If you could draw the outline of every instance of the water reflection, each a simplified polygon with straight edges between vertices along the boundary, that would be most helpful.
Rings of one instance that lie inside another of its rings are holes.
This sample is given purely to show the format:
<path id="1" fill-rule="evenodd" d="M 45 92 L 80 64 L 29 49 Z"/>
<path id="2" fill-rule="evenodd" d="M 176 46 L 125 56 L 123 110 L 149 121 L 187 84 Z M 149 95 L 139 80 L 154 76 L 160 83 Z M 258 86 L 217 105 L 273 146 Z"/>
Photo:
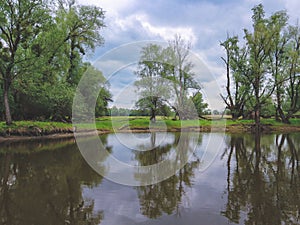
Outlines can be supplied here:
<path id="1" fill-rule="evenodd" d="M 185 187 L 191 187 L 192 183 L 192 179 L 194 176 L 194 171 L 198 166 L 200 161 L 198 157 L 196 156 L 189 160 L 187 160 L 188 156 L 194 151 L 194 144 L 195 136 L 197 136 L 196 140 L 201 141 L 198 136 L 198 134 L 188 133 L 183 134 L 175 133 L 174 136 L 173 143 L 169 143 L 155 148 L 151 151 L 144 151 L 136 152 L 135 157 L 142 166 L 155 164 L 167 158 L 172 149 L 176 149 L 176 160 L 170 160 L 169 166 L 175 169 L 178 168 L 178 164 L 183 161 L 189 161 L 186 165 L 169 178 L 157 184 L 139 187 L 137 187 L 138 197 L 140 201 L 141 211 L 142 214 L 152 219 L 160 217 L 163 213 L 172 214 L 180 215 L 179 205 L 185 192 Z M 152 133 L 151 135 L 152 147 L 156 146 L 156 133 Z M 137 174 L 135 178 L 139 179 L 140 178 Z M 151 177 L 151 174 L 147 175 Z"/>
<path id="2" fill-rule="evenodd" d="M 237 223 L 241 222 L 241 215 L 244 215 L 244 224 L 261 224 L 265 225 L 288 224 L 300 224 L 300 180 L 299 159 L 300 155 L 299 148 L 299 140 L 296 135 L 290 134 L 279 134 L 275 135 L 266 135 L 262 136 L 258 135 L 246 135 L 242 136 L 238 135 L 232 135 L 228 142 L 228 147 L 222 157 L 227 157 L 227 165 L 228 169 L 227 188 L 228 199 L 226 209 L 221 213 L 225 216 L 232 222 Z"/>
<path id="3" fill-rule="evenodd" d="M 94 201 L 91 199 L 84 199 L 82 195 L 82 186 L 85 185 L 91 187 L 101 184 L 102 178 L 89 168 L 76 148 L 75 142 L 71 140 L 52 144 L 58 148 L 50 151 L 44 151 L 36 153 L 27 154 L 27 149 L 22 153 L 6 153 L 0 154 L 0 224 L 18 225 L 35 224 L 76 224 L 100 224 L 103 217 L 103 212 L 94 212 Z M 21 145 L 14 144 L 9 146 L 11 151 L 13 146 L 22 152 Z M 43 146 L 46 144 L 41 142 L 39 145 Z M 50 144 L 48 140 L 47 146 Z"/>
<path id="4" fill-rule="evenodd" d="M 70 224 L 74 225 L 89 224 L 114 225 L 152 224 L 161 225 L 170 224 L 174 225 L 189 224 L 264 224 L 300 224 L 300 170 L 299 166 L 300 148 L 300 141 L 299 134 L 283 134 L 258 136 L 246 135 L 201 134 L 191 133 L 168 133 L 164 142 L 161 142 L 161 135 L 153 133 L 148 144 L 137 146 L 142 150 L 153 146 L 153 151 L 138 151 L 129 149 L 121 145 L 113 134 L 101 136 L 102 142 L 114 156 L 120 160 L 130 164 L 143 166 L 155 164 L 163 160 L 167 161 L 169 167 L 174 169 L 175 175 L 157 184 L 140 187 L 123 186 L 109 181 L 96 174 L 86 163 L 73 140 L 39 142 L 35 141 L 31 143 L 0 145 L 0 224 L 7 225 L 35 225 Z M 200 171 L 203 164 L 205 148 L 209 140 L 218 144 L 224 137 L 226 141 L 224 146 L 225 150 L 204 173 Z M 136 172 L 133 178 L 141 183 L 145 177 Z M 188 162 L 183 168 L 177 169 L 180 161 L 186 161 L 188 157 Z M 144 175 L 152 176 L 152 170 L 142 171 Z M 97 152 L 90 152 L 89 153 L 96 156 Z M 194 145 L 198 146 L 194 153 Z M 105 158 L 102 164 L 105 168 Z M 109 171 L 109 167 L 102 170 Z"/>

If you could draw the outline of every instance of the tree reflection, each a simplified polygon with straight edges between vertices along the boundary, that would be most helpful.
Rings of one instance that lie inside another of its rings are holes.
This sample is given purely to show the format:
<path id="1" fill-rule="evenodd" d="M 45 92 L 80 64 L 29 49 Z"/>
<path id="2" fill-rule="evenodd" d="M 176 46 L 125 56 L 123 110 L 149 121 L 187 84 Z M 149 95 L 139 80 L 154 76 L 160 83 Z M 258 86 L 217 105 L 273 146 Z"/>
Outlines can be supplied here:
<path id="1" fill-rule="evenodd" d="M 199 160 L 197 157 L 193 157 L 183 168 L 177 171 L 175 175 L 157 184 L 145 186 L 137 187 L 138 196 L 140 201 L 141 213 L 151 218 L 159 218 L 163 213 L 170 214 L 175 213 L 180 216 L 179 205 L 185 193 L 185 187 L 192 187 L 192 179 L 194 176 L 194 170 L 199 166 Z M 173 141 L 164 145 L 159 146 L 150 151 L 141 151 L 136 153 L 136 158 L 142 166 L 152 165 L 163 160 L 169 160 L 169 161 L 169 166 L 174 169 L 178 167 L 180 161 L 186 161 L 193 150 L 190 143 L 196 138 L 190 133 L 179 134 L 181 133 L 175 133 Z M 156 146 L 156 132 L 151 134 L 152 147 Z M 174 150 L 176 155 L 176 160 L 170 160 L 169 159 L 170 154 Z M 154 175 L 149 172 L 149 176 Z M 195 140 L 199 140 L 198 136 Z M 192 144 L 198 144 L 197 142 Z"/>
<path id="2" fill-rule="evenodd" d="M 0 224 L 15 224 L 13 225 L 40 224 L 70 224 L 74 225 L 87 224 L 99 224 L 103 217 L 102 211 L 94 213 L 94 202 L 83 197 L 81 189 L 85 186 L 89 187 L 97 185 L 102 182 L 102 177 L 93 171 L 86 163 L 78 151 L 74 142 L 70 140 L 68 144 L 64 143 L 62 148 L 54 150 L 27 154 L 22 153 L 8 154 L 10 153 L 0 154 L 0 175 L 1 179 L 0 186 Z"/>
<path id="3" fill-rule="evenodd" d="M 231 222 L 239 223 L 241 218 L 241 212 L 247 215 L 243 224 L 261 224 L 265 225 L 288 224 L 300 224 L 300 210 L 299 153 L 299 148 L 296 147 L 296 136 L 289 134 L 283 134 L 281 135 L 265 135 L 245 136 L 232 135 L 227 148 L 223 156 L 228 155 L 227 165 L 228 167 L 228 184 L 227 189 L 228 199 L 226 209 L 222 214 L 228 218 Z"/>

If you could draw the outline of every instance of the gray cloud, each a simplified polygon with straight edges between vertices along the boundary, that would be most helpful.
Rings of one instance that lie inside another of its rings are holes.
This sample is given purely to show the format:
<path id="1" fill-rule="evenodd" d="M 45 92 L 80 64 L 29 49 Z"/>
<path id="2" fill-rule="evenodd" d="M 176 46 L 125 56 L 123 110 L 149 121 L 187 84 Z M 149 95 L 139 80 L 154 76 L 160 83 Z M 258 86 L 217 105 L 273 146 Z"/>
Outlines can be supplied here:
<path id="1" fill-rule="evenodd" d="M 222 0 L 202 1 L 204 0 L 157 0 L 149 1 L 127 0 L 112 1 L 106 0 L 78 0 L 83 4 L 94 4 L 102 7 L 106 12 L 106 23 L 107 27 L 103 32 L 105 43 L 104 47 L 98 48 L 95 54 L 95 59 L 108 51 L 122 44 L 138 41 L 151 40 L 165 41 L 170 39 L 173 35 L 177 33 L 181 34 L 183 38 L 190 39 L 193 44 L 192 51 L 199 55 L 217 80 L 222 83 L 224 79 L 224 67 L 220 58 L 224 53 L 220 46 L 220 42 L 226 39 L 227 34 L 243 36 L 243 28 L 251 29 L 251 8 L 259 3 L 263 3 L 267 15 L 279 10 L 287 10 L 290 16 L 290 21 L 294 24 L 298 16 L 298 11 L 300 4 L 299 0 L 245 0 L 241 1 L 233 0 L 228 1 Z M 213 107 L 219 107 L 223 105 L 220 98 L 215 98 Z M 203 82 L 212 82 L 209 79 Z M 214 90 L 218 90 L 216 86 Z"/>

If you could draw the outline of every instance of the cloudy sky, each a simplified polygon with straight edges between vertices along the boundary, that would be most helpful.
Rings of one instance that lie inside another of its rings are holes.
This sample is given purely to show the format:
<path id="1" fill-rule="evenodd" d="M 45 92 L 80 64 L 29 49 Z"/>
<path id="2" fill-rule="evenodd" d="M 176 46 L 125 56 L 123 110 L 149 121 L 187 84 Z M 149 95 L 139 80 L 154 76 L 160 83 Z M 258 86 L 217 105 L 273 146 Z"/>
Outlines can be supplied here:
<path id="1" fill-rule="evenodd" d="M 145 40 L 168 41 L 173 38 L 175 34 L 179 34 L 185 39 L 191 41 L 192 45 L 192 50 L 207 67 L 211 73 L 210 77 L 202 81 L 203 91 L 209 97 L 208 101 L 212 109 L 222 109 L 223 105 L 221 100 L 218 96 L 223 89 L 225 80 L 225 70 L 220 59 L 224 52 L 218 43 L 226 39 L 227 34 L 243 36 L 243 28 L 251 28 L 251 17 L 252 13 L 251 8 L 260 3 L 264 5 L 267 16 L 274 12 L 281 10 L 287 10 L 290 17 L 290 24 L 295 24 L 299 18 L 300 0 L 294 0 L 209 0 L 153 0 L 149 1 L 143 0 L 79 0 L 79 4 L 96 5 L 102 7 L 106 16 L 105 21 L 106 27 L 103 31 L 105 42 L 104 46 L 97 48 L 92 60 L 93 61 L 101 60 L 101 56 L 114 49 L 126 44 Z M 114 93 L 121 89 L 121 82 L 124 88 L 133 77 L 127 67 L 127 71 L 122 71 L 122 68 L 117 68 L 118 62 L 121 66 L 120 60 L 110 58 L 110 63 L 105 63 L 106 67 L 112 66 L 114 70 L 119 69 L 119 73 L 111 83 L 112 89 Z"/>

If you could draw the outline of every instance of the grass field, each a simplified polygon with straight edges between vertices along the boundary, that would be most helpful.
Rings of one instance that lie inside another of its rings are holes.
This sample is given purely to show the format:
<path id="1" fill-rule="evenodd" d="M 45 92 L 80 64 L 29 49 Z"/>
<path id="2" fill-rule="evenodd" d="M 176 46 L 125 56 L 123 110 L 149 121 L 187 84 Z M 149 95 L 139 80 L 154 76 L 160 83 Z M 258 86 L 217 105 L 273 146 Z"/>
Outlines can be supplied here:
<path id="1" fill-rule="evenodd" d="M 148 117 L 121 117 L 102 117 L 96 119 L 96 124 L 80 124 L 79 126 L 85 129 L 92 129 L 96 126 L 97 130 L 105 132 L 113 132 L 132 129 L 139 130 L 148 130 L 149 128 L 161 130 L 177 130 L 183 128 L 195 128 L 200 127 L 204 128 L 217 127 L 233 127 L 237 129 L 253 124 L 254 120 L 239 120 L 233 121 L 229 119 L 217 117 L 217 116 L 209 118 L 209 120 L 189 120 L 183 121 L 177 120 L 175 121 L 171 118 L 157 117 L 157 121 L 155 124 L 151 124 Z M 4 122 L 0 122 L 0 136 L 6 136 L 7 134 L 18 135 L 35 135 L 35 133 L 45 134 L 56 133 L 61 133 L 72 132 L 74 126 L 70 123 L 54 122 L 26 121 L 16 121 L 11 126 L 7 126 Z M 300 127 L 300 119 L 291 119 L 291 124 L 287 125 L 279 122 L 274 119 L 261 119 L 262 124 L 266 124 L 276 129 L 282 130 L 284 128 Z"/>

